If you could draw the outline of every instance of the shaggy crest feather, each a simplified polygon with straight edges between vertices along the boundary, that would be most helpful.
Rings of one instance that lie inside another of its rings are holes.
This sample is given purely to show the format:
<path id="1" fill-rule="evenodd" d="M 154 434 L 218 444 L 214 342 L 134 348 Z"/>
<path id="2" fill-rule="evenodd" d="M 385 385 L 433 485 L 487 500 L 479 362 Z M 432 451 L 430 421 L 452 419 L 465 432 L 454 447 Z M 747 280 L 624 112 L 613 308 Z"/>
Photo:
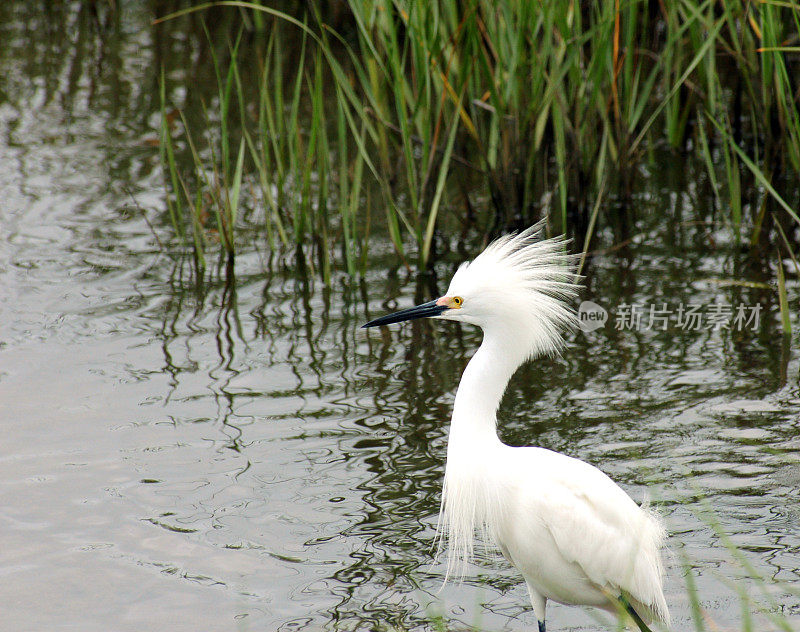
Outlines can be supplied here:
<path id="1" fill-rule="evenodd" d="M 485 329 L 494 323 L 513 328 L 523 335 L 521 342 L 527 345 L 527 359 L 543 354 L 554 355 L 563 347 L 563 333 L 578 324 L 574 310 L 565 301 L 576 296 L 580 288 L 578 284 L 580 278 L 575 271 L 577 256 L 569 254 L 566 249 L 568 242 L 564 237 L 541 239 L 546 222 L 542 221 L 519 233 L 503 236 L 493 242 L 471 262 L 466 262 L 459 267 L 450 284 L 447 295 L 464 297 L 472 302 L 485 305 L 485 320 L 473 322 Z"/>

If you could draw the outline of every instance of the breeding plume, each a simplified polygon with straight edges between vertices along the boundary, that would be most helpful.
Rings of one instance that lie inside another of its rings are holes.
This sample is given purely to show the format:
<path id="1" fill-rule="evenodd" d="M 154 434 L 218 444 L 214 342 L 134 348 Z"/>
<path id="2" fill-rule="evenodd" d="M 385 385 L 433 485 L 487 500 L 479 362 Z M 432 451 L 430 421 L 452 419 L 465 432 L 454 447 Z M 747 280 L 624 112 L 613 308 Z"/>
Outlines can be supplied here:
<path id="1" fill-rule="evenodd" d="M 576 324 L 577 318 L 567 302 L 578 293 L 573 257 L 567 253 L 563 238 L 540 240 L 543 222 L 517 235 L 505 236 L 492 243 L 474 261 L 460 265 L 444 297 L 368 322 L 366 328 L 425 317 L 465 322 L 482 328 L 484 336 L 480 347 L 468 363 L 457 390 L 451 422 L 438 533 L 449 544 L 447 574 L 463 573 L 463 564 L 471 557 L 476 530 L 484 532 L 524 577 L 541 632 L 545 632 L 545 610 L 548 599 L 564 604 L 595 606 L 616 614 L 626 611 L 641 629 L 654 620 L 668 623 L 669 615 L 663 592 L 660 550 L 665 533 L 655 518 L 637 504 L 602 471 L 584 462 L 540 447 L 509 447 L 499 440 L 496 430 L 496 412 L 508 381 L 523 361 L 557 353 L 563 345 L 563 333 Z"/>

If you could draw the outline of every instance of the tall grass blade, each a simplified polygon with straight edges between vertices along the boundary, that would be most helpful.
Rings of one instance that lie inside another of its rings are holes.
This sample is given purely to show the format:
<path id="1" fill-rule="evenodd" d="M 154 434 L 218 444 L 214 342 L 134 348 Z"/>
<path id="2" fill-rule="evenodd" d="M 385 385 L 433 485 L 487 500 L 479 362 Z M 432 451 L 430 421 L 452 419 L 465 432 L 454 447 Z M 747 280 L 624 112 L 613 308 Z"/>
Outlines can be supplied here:
<path id="1" fill-rule="evenodd" d="M 787 295 L 783 265 L 780 255 L 778 254 L 776 264 L 779 301 L 782 325 L 783 333 L 789 337 L 791 334 L 791 322 L 790 317 L 789 304 Z"/>

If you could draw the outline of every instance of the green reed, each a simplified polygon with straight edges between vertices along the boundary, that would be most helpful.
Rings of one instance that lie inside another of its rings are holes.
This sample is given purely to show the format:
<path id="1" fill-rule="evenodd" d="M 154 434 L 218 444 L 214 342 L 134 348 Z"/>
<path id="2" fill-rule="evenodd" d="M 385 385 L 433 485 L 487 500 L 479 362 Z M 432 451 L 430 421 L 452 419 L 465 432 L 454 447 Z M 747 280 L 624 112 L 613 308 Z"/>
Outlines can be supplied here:
<path id="1" fill-rule="evenodd" d="M 301 18 L 259 4 L 235 1 L 204 4 L 170 16 L 202 11 L 213 4 L 252 11 L 268 40 L 262 59 L 246 61 L 259 67 L 257 94 L 243 89 L 236 43 L 231 44 L 225 64 L 213 57 L 218 79 L 217 151 L 202 155 L 192 149 L 195 192 L 176 167 L 168 126 L 162 128 L 170 214 L 180 238 L 191 233 L 196 248 L 208 245 L 208 227 L 200 220 L 178 228 L 184 209 L 190 216 L 211 211 L 222 248 L 234 254 L 237 235 L 237 205 L 264 203 L 264 230 L 270 250 L 293 246 L 328 278 L 335 265 L 354 275 L 366 269 L 370 232 L 379 229 L 392 243 L 400 259 L 428 267 L 437 257 L 437 236 L 474 224 L 484 233 L 528 223 L 548 211 L 562 229 L 575 233 L 588 249 L 598 228 L 628 223 L 606 205 L 604 195 L 627 196 L 643 165 L 657 170 L 651 149 L 660 143 L 699 157 L 718 216 L 744 242 L 788 237 L 776 243 L 783 253 L 797 248 L 794 234 L 800 202 L 800 5 L 797 0 L 680 0 L 655 6 L 644 0 L 595 1 L 584 3 L 469 0 L 459 3 L 400 0 L 346 0 L 349 29 L 339 33 L 313 8 Z M 466 198 L 477 189 L 488 201 L 476 216 Z M 283 49 L 287 42 L 300 42 L 300 53 L 287 60 Z"/>

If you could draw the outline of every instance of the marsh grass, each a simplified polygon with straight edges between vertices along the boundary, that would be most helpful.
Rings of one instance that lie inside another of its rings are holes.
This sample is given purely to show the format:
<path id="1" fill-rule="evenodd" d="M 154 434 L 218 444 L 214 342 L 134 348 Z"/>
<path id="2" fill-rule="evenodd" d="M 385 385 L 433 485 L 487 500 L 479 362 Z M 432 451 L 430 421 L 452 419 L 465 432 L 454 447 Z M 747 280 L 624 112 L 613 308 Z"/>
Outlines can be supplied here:
<path id="1" fill-rule="evenodd" d="M 573 233 L 588 252 L 598 230 L 609 225 L 620 239 L 635 220 L 635 209 L 608 206 L 608 193 L 625 200 L 642 168 L 659 169 L 653 148 L 669 145 L 677 160 L 690 158 L 706 169 L 705 180 L 718 217 L 746 247 L 786 255 L 797 249 L 800 196 L 800 6 L 796 0 L 685 0 L 656 4 L 639 0 L 577 3 L 468 0 L 463 3 L 350 0 L 339 3 L 348 17 L 338 31 L 313 7 L 300 17 L 255 3 L 235 1 L 202 4 L 171 15 L 168 19 L 222 5 L 255 17 L 242 25 L 265 32 L 266 46 L 258 59 L 240 59 L 238 38 L 229 45 L 226 60 L 213 57 L 219 89 L 215 117 L 209 117 L 203 152 L 193 142 L 194 130 L 181 118 L 183 142 L 189 145 L 193 172 L 187 176 L 176 166 L 171 127 L 162 123 L 162 149 L 170 217 L 178 237 L 191 245 L 202 262 L 212 229 L 226 253 L 236 252 L 238 206 L 265 204 L 264 232 L 270 250 L 289 248 L 313 262 L 327 281 L 336 265 L 355 275 L 366 271 L 371 231 L 378 230 L 391 241 L 401 262 L 427 268 L 439 255 L 440 236 L 472 226 L 485 235 L 522 226 L 549 212 L 557 229 Z M 257 68 L 256 93 L 243 83 L 241 65 Z M 169 92 L 162 87 L 162 119 L 171 109 Z M 299 45 L 299 55 L 285 56 L 287 40 Z M 476 189 L 486 201 L 478 205 L 469 200 Z"/>
<path id="2" fill-rule="evenodd" d="M 732 593 L 738 596 L 741 609 L 741 631 L 752 632 L 759 629 L 765 619 L 768 623 L 771 629 L 787 632 L 797 632 L 797 626 L 776 600 L 775 595 L 776 588 L 795 596 L 800 595 L 800 591 L 794 586 L 783 582 L 778 583 L 766 577 L 750 562 L 745 551 L 740 548 L 726 531 L 708 501 L 701 500 L 698 509 L 698 516 L 713 532 L 718 541 L 727 551 L 731 559 L 740 572 L 740 577 L 736 579 L 730 578 L 725 579 L 725 583 Z M 685 554 L 681 552 L 680 559 L 686 584 L 694 630 L 698 632 L 711 632 L 720 629 L 713 619 L 701 606 L 701 596 L 695 581 L 692 563 Z M 755 616 L 761 617 L 761 622 L 754 620 Z"/>

